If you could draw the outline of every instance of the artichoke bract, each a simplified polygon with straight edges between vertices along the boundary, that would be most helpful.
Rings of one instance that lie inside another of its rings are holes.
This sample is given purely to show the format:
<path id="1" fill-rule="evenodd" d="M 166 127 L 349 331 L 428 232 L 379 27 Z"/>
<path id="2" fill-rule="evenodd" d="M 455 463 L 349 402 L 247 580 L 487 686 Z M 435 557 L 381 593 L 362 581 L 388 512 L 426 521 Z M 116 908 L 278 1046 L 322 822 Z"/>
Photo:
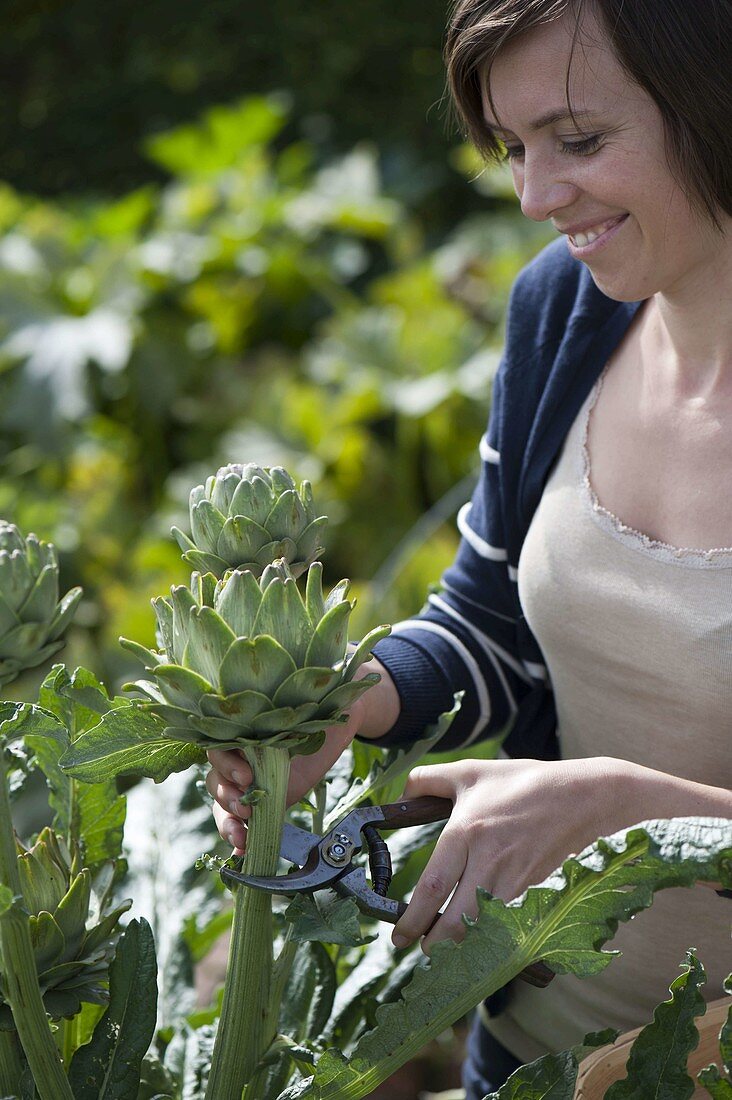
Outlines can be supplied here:
<path id="1" fill-rule="evenodd" d="M 321 562 L 315 562 L 308 568 L 304 596 L 286 561 L 280 560 L 265 568 L 259 581 L 251 570 L 233 570 L 218 581 L 211 575 L 193 574 L 191 587 L 173 586 L 170 596 L 153 599 L 162 652 L 152 651 L 124 638 L 121 643 L 143 661 L 154 680 L 141 680 L 131 685 L 149 698 L 147 706 L 167 723 L 166 736 L 211 748 L 233 747 L 253 742 L 281 745 L 299 753 L 313 751 L 321 744 L 326 727 L 344 719 L 343 712 L 380 677 L 370 674 L 354 682 L 353 676 L 368 657 L 373 644 L 390 632 L 388 625 L 374 629 L 349 653 L 348 622 L 355 603 L 348 600 L 348 582 L 344 580 L 323 596 Z"/>
<path id="2" fill-rule="evenodd" d="M 53 545 L 40 540 L 33 534 L 24 539 L 15 525 L 0 521 L 0 686 L 10 683 L 21 671 L 43 663 L 63 646 L 62 636 L 72 618 L 82 594 L 81 588 L 73 588 L 59 601 L 59 573 L 57 557 Z"/>
<path id="3" fill-rule="evenodd" d="M 83 1003 L 106 1004 L 108 971 L 120 932 L 119 919 L 131 906 L 131 901 L 125 901 L 114 907 L 112 900 L 116 883 L 123 871 L 121 864 L 105 863 L 94 873 L 83 867 L 77 854 L 72 857 L 62 838 L 49 828 L 44 828 L 30 849 L 17 841 L 18 863 L 24 906 L 30 914 L 30 929 L 38 976 L 45 1009 L 52 1018 L 70 1017 L 77 1013 Z M 0 982 L 0 1030 L 14 1027 L 9 1005 L 3 1000 Z"/>
<path id="4" fill-rule="evenodd" d="M 320 538 L 328 517 L 316 516 L 310 482 L 302 481 L 299 491 L 288 472 L 278 466 L 266 469 L 253 464 L 228 464 L 191 491 L 189 504 L 192 538 L 173 526 L 172 531 L 183 553 L 183 557 L 196 571 L 213 573 L 220 578 L 230 569 L 246 569 L 259 576 L 268 565 L 281 557 L 286 560 L 294 577 L 299 577 L 321 553 Z"/>

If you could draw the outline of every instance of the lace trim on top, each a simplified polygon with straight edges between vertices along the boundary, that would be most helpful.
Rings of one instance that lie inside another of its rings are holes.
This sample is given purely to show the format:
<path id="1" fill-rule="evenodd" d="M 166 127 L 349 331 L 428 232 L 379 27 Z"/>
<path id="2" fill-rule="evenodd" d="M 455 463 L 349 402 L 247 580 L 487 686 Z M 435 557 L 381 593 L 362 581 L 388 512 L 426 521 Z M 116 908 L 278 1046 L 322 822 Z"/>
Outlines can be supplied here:
<path id="1" fill-rule="evenodd" d="M 677 547 L 652 537 L 627 525 L 617 516 L 601 504 L 592 485 L 588 440 L 591 415 L 602 389 L 607 366 L 596 383 L 590 396 L 581 439 L 582 484 L 593 518 L 608 533 L 630 548 L 647 554 L 663 562 L 698 568 L 719 567 L 732 567 L 732 547 L 705 549 Z"/>

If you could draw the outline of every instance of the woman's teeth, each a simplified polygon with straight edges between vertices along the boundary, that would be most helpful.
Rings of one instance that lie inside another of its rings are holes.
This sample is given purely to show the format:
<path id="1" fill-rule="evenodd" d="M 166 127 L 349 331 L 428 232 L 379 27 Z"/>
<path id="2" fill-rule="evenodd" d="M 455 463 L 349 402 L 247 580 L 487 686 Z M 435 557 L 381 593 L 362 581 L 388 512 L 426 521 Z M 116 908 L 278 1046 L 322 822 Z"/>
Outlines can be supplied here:
<path id="1" fill-rule="evenodd" d="M 597 225 L 584 232 L 578 232 L 570 236 L 570 239 L 575 246 L 580 247 L 584 247 L 591 243 L 619 221 L 618 217 Z"/>

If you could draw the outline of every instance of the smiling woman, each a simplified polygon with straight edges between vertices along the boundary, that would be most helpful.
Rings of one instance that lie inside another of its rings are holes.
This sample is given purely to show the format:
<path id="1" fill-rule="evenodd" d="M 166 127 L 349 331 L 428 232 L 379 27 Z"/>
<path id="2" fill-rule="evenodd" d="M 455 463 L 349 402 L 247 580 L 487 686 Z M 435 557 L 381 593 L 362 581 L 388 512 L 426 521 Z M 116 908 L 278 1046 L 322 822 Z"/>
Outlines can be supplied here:
<path id="1" fill-rule="evenodd" d="M 423 612 L 394 628 L 362 670 L 382 675 L 346 728 L 330 731 L 320 752 L 293 764 L 289 797 L 296 800 L 356 734 L 388 746 L 409 744 L 464 690 L 463 707 L 440 748 L 466 748 L 464 760 L 413 771 L 404 794 L 450 797 L 454 809 L 394 934 L 395 944 L 463 937 L 462 914 L 476 913 L 476 886 L 512 899 L 594 839 L 645 819 L 699 815 L 732 818 L 732 755 L 729 750 L 732 648 L 732 161 L 732 5 L 726 0 L 691 5 L 685 0 L 460 0 L 449 25 L 446 56 L 453 97 L 467 134 L 487 156 L 507 155 L 524 215 L 553 223 L 560 235 L 519 277 L 513 291 L 477 490 L 458 515 L 461 549 Z M 479 1100 L 523 1061 L 579 1043 L 585 1033 L 608 1025 L 627 1030 L 648 1020 L 691 944 L 707 965 L 706 997 L 719 999 L 729 964 L 729 901 L 699 887 L 691 892 L 668 891 L 642 920 L 623 928 L 615 940 L 624 956 L 583 982 L 565 974 L 546 989 L 511 989 L 501 1015 L 478 1014 L 465 1073 L 468 1100 Z M 244 844 L 243 826 L 228 810 L 250 778 L 231 754 L 213 753 L 209 783 L 221 832 Z M 470 744 L 506 731 L 504 760 L 470 760 Z"/>

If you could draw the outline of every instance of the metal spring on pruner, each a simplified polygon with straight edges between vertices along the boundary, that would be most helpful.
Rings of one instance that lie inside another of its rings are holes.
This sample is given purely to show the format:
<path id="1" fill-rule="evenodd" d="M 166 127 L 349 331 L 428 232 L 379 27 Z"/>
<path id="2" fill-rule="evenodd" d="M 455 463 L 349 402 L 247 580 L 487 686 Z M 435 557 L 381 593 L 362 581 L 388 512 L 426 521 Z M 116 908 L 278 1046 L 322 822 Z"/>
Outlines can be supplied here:
<path id="1" fill-rule="evenodd" d="M 368 825 L 363 827 L 363 833 L 368 845 L 369 863 L 373 890 L 378 896 L 385 897 L 387 893 L 392 880 L 393 874 L 391 858 L 387 845 L 374 826 Z"/>

